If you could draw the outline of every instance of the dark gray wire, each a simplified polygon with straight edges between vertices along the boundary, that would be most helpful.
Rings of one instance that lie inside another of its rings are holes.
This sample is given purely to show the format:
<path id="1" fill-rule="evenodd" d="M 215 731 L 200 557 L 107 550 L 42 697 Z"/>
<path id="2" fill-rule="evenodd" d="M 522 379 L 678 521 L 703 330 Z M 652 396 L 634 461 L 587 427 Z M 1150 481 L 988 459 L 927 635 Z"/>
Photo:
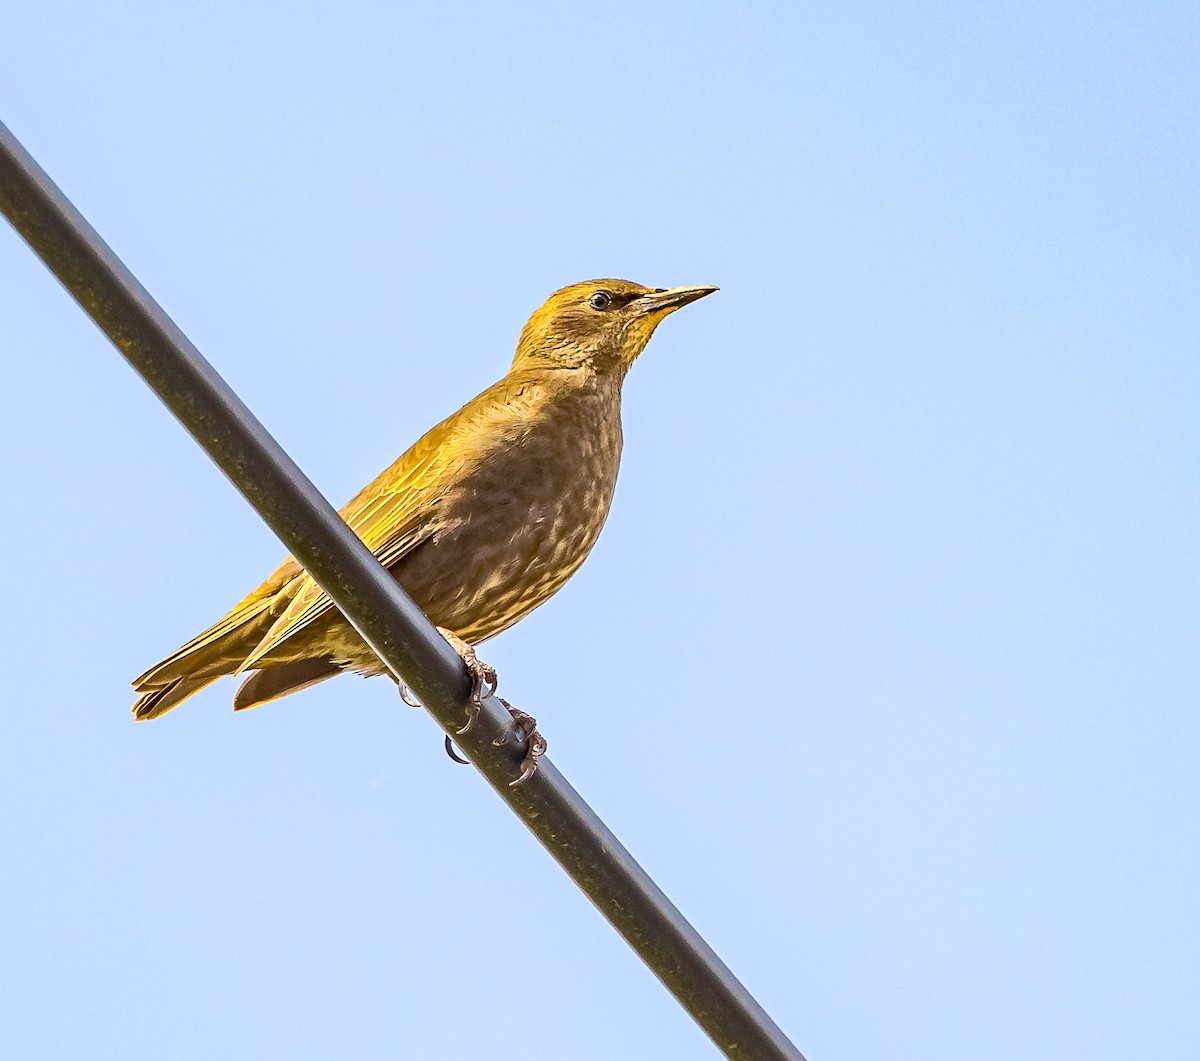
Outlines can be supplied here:
<path id="1" fill-rule="evenodd" d="M 318 491 L 5 127 L 0 123 L 0 210 L 296 557 L 307 568 L 398 679 L 410 687 L 448 734 L 462 724 L 470 683 L 457 655 Z M 729 1058 L 804 1060 L 801 1054 L 545 756 L 537 772 L 524 786 L 510 787 L 522 750 L 491 743 L 510 730 L 510 715 L 490 696 L 476 726 L 454 740 L 561 866 Z"/>

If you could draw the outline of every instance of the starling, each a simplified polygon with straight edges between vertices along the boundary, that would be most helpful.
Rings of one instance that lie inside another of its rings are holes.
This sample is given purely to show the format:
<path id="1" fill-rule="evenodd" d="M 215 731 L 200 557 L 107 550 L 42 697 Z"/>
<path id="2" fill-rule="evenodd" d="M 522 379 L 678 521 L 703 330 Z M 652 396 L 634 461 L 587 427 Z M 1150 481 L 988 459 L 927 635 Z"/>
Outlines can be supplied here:
<path id="1" fill-rule="evenodd" d="M 476 698 L 484 680 L 495 681 L 494 672 L 475 658 L 472 647 L 508 628 L 555 593 L 578 568 L 594 544 L 609 511 L 621 452 L 620 394 L 625 375 L 664 316 L 718 289 L 712 286 L 649 288 L 623 280 L 596 280 L 569 286 L 553 294 L 524 325 L 509 373 L 426 434 L 341 510 L 342 516 L 463 657 L 475 681 Z M 271 576 L 217 622 L 133 682 L 139 696 L 133 708 L 137 720 L 154 719 L 223 675 L 248 673 L 233 699 L 237 711 L 295 692 L 348 669 L 367 676 L 387 673 L 380 661 L 301 565 L 290 556 Z"/>

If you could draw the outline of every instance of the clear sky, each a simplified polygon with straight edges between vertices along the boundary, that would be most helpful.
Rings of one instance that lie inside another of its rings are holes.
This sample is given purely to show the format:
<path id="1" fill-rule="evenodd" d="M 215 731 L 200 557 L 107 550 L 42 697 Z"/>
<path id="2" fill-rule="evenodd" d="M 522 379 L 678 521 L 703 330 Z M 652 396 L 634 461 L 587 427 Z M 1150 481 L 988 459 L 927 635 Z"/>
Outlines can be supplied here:
<path id="1" fill-rule="evenodd" d="M 1182 3 L 484 5 L 40 2 L 9 5 L 0 44 L 0 115 L 335 504 L 342 502 L 421 433 L 504 372 L 523 320 L 557 286 L 598 275 L 723 289 L 665 322 L 626 383 L 626 454 L 613 512 L 593 556 L 558 598 L 485 648 L 511 701 L 539 717 L 555 761 L 812 1061 L 1195 1058 L 1200 1037 L 1200 720 L 1197 687 L 1200 563 L 1197 7 Z M 4 684 L 0 742 L 0 1037 L 7 1058 L 683 1058 L 713 1056 L 702 1034 L 479 779 L 446 759 L 433 722 L 401 704 L 390 682 L 347 677 L 237 717 L 224 681 L 156 723 L 133 725 L 129 680 L 219 615 L 281 559 L 278 543 L 13 233 L 0 229 Z"/>

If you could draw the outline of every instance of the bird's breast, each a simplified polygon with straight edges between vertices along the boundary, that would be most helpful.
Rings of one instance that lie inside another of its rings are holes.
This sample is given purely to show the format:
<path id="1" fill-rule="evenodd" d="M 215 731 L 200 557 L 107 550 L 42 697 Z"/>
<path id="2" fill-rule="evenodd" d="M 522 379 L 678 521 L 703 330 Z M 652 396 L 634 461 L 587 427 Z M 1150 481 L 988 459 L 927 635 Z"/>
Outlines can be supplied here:
<path id="1" fill-rule="evenodd" d="M 510 626 L 557 591 L 583 562 L 596 540 L 608 514 L 616 481 L 621 449 L 619 401 L 584 400 L 538 411 L 540 415 L 508 425 L 500 438 L 438 502 L 437 532 L 395 570 L 399 580 L 438 625 L 451 629 L 471 643 L 478 643 Z"/>

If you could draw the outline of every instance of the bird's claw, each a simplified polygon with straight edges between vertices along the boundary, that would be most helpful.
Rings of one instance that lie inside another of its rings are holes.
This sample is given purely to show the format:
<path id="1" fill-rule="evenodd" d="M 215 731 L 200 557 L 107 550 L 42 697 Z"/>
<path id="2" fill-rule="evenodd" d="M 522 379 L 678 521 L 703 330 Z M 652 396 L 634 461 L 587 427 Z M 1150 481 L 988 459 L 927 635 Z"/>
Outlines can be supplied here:
<path id="1" fill-rule="evenodd" d="M 521 762 L 521 773 L 518 778 L 508 783 L 510 787 L 515 787 L 524 783 L 537 772 L 540 757 L 545 754 L 547 747 L 547 741 L 536 730 L 530 737 L 527 751 Z"/>
<path id="2" fill-rule="evenodd" d="M 481 704 L 473 699 L 465 708 L 467 719 L 466 723 L 455 731 L 455 736 L 460 736 L 467 733 L 474 725 L 478 718 L 481 710 Z"/>
<path id="3" fill-rule="evenodd" d="M 446 753 L 454 762 L 463 765 L 470 765 L 470 761 L 456 754 L 451 737 L 448 735 L 444 737 Z"/>
<path id="4" fill-rule="evenodd" d="M 510 787 L 515 787 L 525 782 L 536 773 L 540 759 L 547 749 L 547 742 L 537 729 L 536 719 L 524 712 L 514 708 L 501 698 L 501 702 L 513 718 L 514 724 L 511 730 L 493 741 L 493 745 L 498 747 L 506 745 L 515 736 L 514 744 L 527 743 L 526 753 L 521 762 L 521 773 L 515 780 L 509 783 Z"/>
<path id="5" fill-rule="evenodd" d="M 494 668 L 479 659 L 471 646 L 451 631 L 438 626 L 439 631 L 461 658 L 471 679 L 472 685 L 468 702 L 465 709 L 467 721 L 455 734 L 460 735 L 467 733 L 477 721 L 483 700 L 494 694 L 498 686 L 497 674 Z"/>
<path id="6" fill-rule="evenodd" d="M 472 680 L 471 702 L 478 704 L 495 693 L 498 686 L 497 672 L 492 666 L 478 659 L 472 649 L 469 658 L 464 660 Z"/>
<path id="7" fill-rule="evenodd" d="M 422 708 L 424 705 L 418 700 L 407 686 L 402 683 L 399 686 L 399 694 L 404 703 L 413 708 Z"/>

